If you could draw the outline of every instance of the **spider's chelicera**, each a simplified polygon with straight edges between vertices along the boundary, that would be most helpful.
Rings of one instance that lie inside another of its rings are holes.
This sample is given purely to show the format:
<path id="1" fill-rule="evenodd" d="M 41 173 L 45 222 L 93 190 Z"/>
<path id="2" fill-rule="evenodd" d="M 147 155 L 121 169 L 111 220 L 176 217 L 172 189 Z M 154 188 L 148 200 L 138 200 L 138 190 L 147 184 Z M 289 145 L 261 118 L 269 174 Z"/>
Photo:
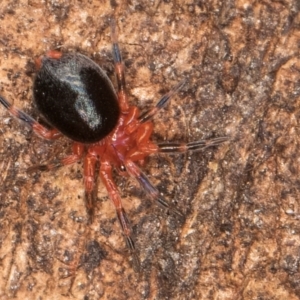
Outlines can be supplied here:
<path id="1" fill-rule="evenodd" d="M 72 154 L 37 167 L 40 170 L 49 170 L 60 166 L 72 164 L 84 158 L 84 174 L 85 202 L 90 222 L 93 221 L 97 193 L 96 188 L 96 165 L 99 164 L 101 180 L 105 186 L 113 204 L 127 244 L 136 262 L 135 247 L 128 218 L 123 207 L 119 192 L 112 176 L 113 167 L 137 180 L 149 198 L 176 213 L 181 214 L 178 210 L 168 204 L 138 166 L 151 154 L 158 153 L 170 153 L 202 150 L 208 147 L 217 145 L 227 140 L 227 137 L 221 137 L 208 140 L 201 140 L 189 143 L 156 143 L 151 140 L 153 125 L 151 120 L 159 110 L 163 108 L 180 89 L 184 85 L 183 80 L 168 93 L 162 97 L 154 107 L 141 114 L 137 107 L 129 105 L 126 90 L 123 64 L 117 40 L 116 25 L 112 22 L 112 36 L 113 52 L 118 89 L 116 93 L 111 82 L 103 70 L 86 56 L 78 54 L 66 54 L 56 51 L 50 51 L 36 61 L 38 71 L 35 78 L 33 92 L 35 102 L 39 111 L 53 129 L 46 128 L 31 117 L 11 104 L 0 95 L 0 103 L 14 116 L 27 124 L 41 137 L 47 139 L 56 139 L 64 135 L 73 141 Z"/>

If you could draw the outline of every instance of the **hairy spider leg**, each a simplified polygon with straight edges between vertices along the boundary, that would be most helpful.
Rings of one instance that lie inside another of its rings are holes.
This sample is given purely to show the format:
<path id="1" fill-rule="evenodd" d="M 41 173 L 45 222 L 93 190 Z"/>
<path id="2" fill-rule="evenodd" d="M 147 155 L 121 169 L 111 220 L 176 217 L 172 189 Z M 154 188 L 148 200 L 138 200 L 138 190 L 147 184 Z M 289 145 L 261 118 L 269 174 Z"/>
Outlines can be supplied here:
<path id="1" fill-rule="evenodd" d="M 49 129 L 45 127 L 39 123 L 33 118 L 32 117 L 16 107 L 6 100 L 4 97 L 0 96 L 0 102 L 9 112 L 12 115 L 18 119 L 24 122 L 38 135 L 43 138 L 48 140 L 52 140 L 57 139 L 63 135 L 57 130 L 55 129 Z"/>
<path id="2" fill-rule="evenodd" d="M 165 208 L 170 210 L 180 216 L 183 216 L 181 212 L 174 207 L 173 207 L 167 202 L 164 199 L 160 194 L 156 187 L 153 186 L 153 185 L 147 177 L 142 171 L 133 161 L 126 159 L 124 162 L 127 171 L 131 177 L 137 180 L 143 189 L 146 193 L 146 195 L 150 197 L 151 200 L 155 201 L 159 204 Z"/>
<path id="3" fill-rule="evenodd" d="M 80 160 L 83 156 L 85 148 L 83 144 L 77 142 L 73 142 L 72 145 L 72 151 L 73 153 L 62 158 L 56 158 L 50 161 L 46 164 L 37 165 L 29 167 L 27 170 L 28 172 L 37 171 L 35 170 L 42 171 L 48 171 L 55 168 L 60 168 L 60 167 L 73 164 Z"/>
<path id="4" fill-rule="evenodd" d="M 96 166 L 99 161 L 98 155 L 89 152 L 86 156 L 84 162 L 84 179 L 85 195 L 84 200 L 85 198 L 85 204 L 88 215 L 88 223 L 92 223 L 94 219 L 94 209 L 96 205 L 97 195 L 97 181 Z"/>
<path id="5" fill-rule="evenodd" d="M 39 123 L 33 118 L 7 101 L 4 97 L 0 96 L 0 102 L 9 112 L 12 115 L 16 118 L 22 121 L 32 129 L 36 134 L 42 138 L 49 140 L 54 140 L 60 138 L 62 135 L 58 130 L 54 129 L 49 129 L 45 127 Z M 72 147 L 72 151 L 73 153 L 61 159 L 58 158 L 51 161 L 46 164 L 32 166 L 27 169 L 28 173 L 36 170 L 43 171 L 49 170 L 63 166 L 73 164 L 78 161 L 83 157 L 84 151 L 84 145 L 77 142 L 73 142 Z"/>
<path id="6" fill-rule="evenodd" d="M 139 260 L 137 256 L 134 242 L 132 236 L 132 231 L 129 220 L 125 211 L 123 207 L 120 195 L 117 187 L 112 177 L 112 167 L 110 161 L 105 159 L 101 159 L 100 172 L 100 177 L 106 188 L 108 192 L 110 198 L 114 205 L 119 222 L 120 223 L 127 246 L 130 250 L 133 260 L 134 267 L 138 270 L 140 265 Z"/>
<path id="7" fill-rule="evenodd" d="M 166 106 L 169 102 L 180 90 L 185 84 L 186 82 L 186 80 L 182 80 L 176 85 L 167 93 L 161 97 L 161 98 L 154 107 L 151 108 L 145 112 L 141 114 L 142 115 L 138 118 L 141 123 L 143 123 L 153 118 L 160 110 Z"/>
<path id="8" fill-rule="evenodd" d="M 120 108 L 122 112 L 127 112 L 129 108 L 128 97 L 126 89 L 124 66 L 121 54 L 118 43 L 118 35 L 115 21 L 113 18 L 111 21 L 111 33 L 112 47 L 112 51 L 115 67 L 115 71 L 117 82 L 118 90 L 117 92 Z"/>
<path id="9" fill-rule="evenodd" d="M 177 153 L 179 152 L 183 153 L 189 151 L 195 152 L 204 150 L 205 149 L 209 147 L 216 146 L 222 144 L 222 143 L 227 141 L 231 138 L 224 136 L 226 137 L 220 137 L 211 139 L 194 141 L 195 142 L 183 143 L 175 143 L 177 142 L 172 143 L 172 142 L 168 143 L 164 142 L 161 143 L 157 143 L 158 148 L 158 152 L 165 153 Z"/>
<path id="10" fill-rule="evenodd" d="M 153 142 L 150 149 L 148 151 L 148 155 L 154 153 L 158 152 L 163 153 L 183 153 L 189 151 L 195 152 L 203 150 L 209 147 L 216 146 L 231 139 L 225 136 L 226 137 L 221 137 L 210 139 L 204 140 L 200 140 L 188 143 L 182 143 L 178 142 L 170 143 L 165 143 L 165 142 L 154 144 Z M 151 119 L 163 108 L 167 105 L 170 101 L 180 90 L 186 82 L 185 80 L 182 80 L 170 90 L 167 94 L 163 95 L 156 105 L 140 115 L 138 118 L 139 124 L 145 123 Z M 141 150 L 147 151 L 147 148 L 141 148 Z"/>
<path id="11" fill-rule="evenodd" d="M 137 130 L 137 147 L 131 149 L 128 153 L 126 157 L 132 159 L 133 161 L 142 160 L 147 156 L 151 154 L 159 152 L 162 153 L 183 153 L 189 151 L 195 152 L 205 150 L 206 148 L 219 145 L 226 141 L 230 140 L 230 137 L 220 137 L 204 140 L 200 140 L 192 142 L 187 143 L 173 142 L 175 143 L 169 142 L 154 143 L 150 141 L 153 130 L 153 124 L 147 121 L 151 118 L 157 113 L 159 109 L 163 108 L 166 104 L 173 96 L 183 85 L 185 81 L 183 81 L 177 85 L 168 93 L 162 97 L 155 107 L 149 110 L 145 113 L 138 117 L 138 109 L 135 107 L 131 107 L 129 112 L 125 129 L 129 134 Z"/>

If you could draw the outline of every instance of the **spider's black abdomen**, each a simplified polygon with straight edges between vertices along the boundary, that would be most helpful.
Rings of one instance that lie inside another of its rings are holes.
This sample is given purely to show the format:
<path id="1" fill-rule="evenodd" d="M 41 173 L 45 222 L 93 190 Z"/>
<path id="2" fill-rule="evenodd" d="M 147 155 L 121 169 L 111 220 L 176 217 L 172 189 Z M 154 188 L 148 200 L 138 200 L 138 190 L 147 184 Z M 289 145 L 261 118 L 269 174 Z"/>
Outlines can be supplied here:
<path id="1" fill-rule="evenodd" d="M 110 80 L 101 68 L 86 56 L 78 54 L 66 54 L 58 58 L 53 58 L 46 56 L 41 59 L 41 67 L 38 72 L 35 79 L 33 92 L 35 101 L 38 109 L 48 122 L 66 136 L 71 139 L 83 143 L 93 143 L 102 139 L 110 133 L 114 128 L 118 121 L 120 111 L 117 96 Z"/>

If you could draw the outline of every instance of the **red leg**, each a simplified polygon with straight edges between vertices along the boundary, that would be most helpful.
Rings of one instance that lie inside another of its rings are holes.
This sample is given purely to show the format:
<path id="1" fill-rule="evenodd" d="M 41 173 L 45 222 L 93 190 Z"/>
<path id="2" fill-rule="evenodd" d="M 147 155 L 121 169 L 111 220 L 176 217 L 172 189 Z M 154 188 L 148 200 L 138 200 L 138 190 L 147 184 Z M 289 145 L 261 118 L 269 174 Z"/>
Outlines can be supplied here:
<path id="1" fill-rule="evenodd" d="M 100 175 L 101 179 L 105 186 L 108 192 L 109 196 L 113 203 L 115 207 L 118 219 L 122 229 L 127 245 L 130 250 L 134 260 L 134 264 L 136 268 L 139 268 L 139 262 L 135 252 L 135 246 L 131 235 L 132 233 L 130 224 L 126 213 L 122 205 L 121 198 L 118 190 L 113 180 L 112 175 L 112 167 L 108 161 L 102 160 L 100 168 Z"/>
<path id="2" fill-rule="evenodd" d="M 133 148 L 127 153 L 126 158 L 131 160 L 134 161 L 142 160 L 147 156 L 154 153 L 158 152 L 158 146 L 155 144 L 151 142 L 150 138 L 152 134 L 153 130 L 153 124 L 149 122 L 145 122 L 147 123 L 140 124 L 136 132 L 136 147 Z"/>
<path id="3" fill-rule="evenodd" d="M 40 124 L 30 116 L 17 108 L 10 103 L 4 98 L 0 95 L 0 103 L 15 117 L 21 120 L 27 124 L 33 131 L 41 137 L 47 139 L 56 139 L 62 136 L 60 132 L 59 132 L 55 129 L 48 129 Z"/>
<path id="4" fill-rule="evenodd" d="M 148 122 L 141 124 L 137 130 L 136 135 L 136 141 L 137 145 L 139 145 L 143 144 L 148 143 L 153 131 L 153 125 L 151 122 Z"/>
<path id="5" fill-rule="evenodd" d="M 127 134 L 131 134 L 132 133 L 137 129 L 140 124 L 140 123 L 138 120 L 139 113 L 139 109 L 137 107 L 133 106 L 132 105 L 129 109 L 125 119 L 124 120 L 124 126 L 125 124 L 124 130 Z"/>
<path id="6" fill-rule="evenodd" d="M 88 215 L 89 218 L 88 223 L 92 223 L 94 219 L 94 209 L 96 205 L 97 195 L 96 174 L 96 163 L 99 161 L 97 156 L 90 153 L 89 152 L 85 158 L 84 165 L 84 174 L 85 196 L 85 202 L 86 208 Z"/>
<path id="7" fill-rule="evenodd" d="M 61 159 L 55 159 L 49 162 L 48 164 L 40 165 L 33 166 L 28 168 L 27 171 L 31 172 L 36 170 L 43 171 L 52 170 L 50 169 L 58 168 L 63 166 L 70 165 L 78 161 L 82 158 L 84 151 L 84 145 L 76 142 L 74 142 L 72 148 L 73 154 L 67 156 Z"/>
<path id="8" fill-rule="evenodd" d="M 129 108 L 128 100 L 128 96 L 126 90 L 126 88 L 124 66 L 122 59 L 121 54 L 118 43 L 118 36 L 115 22 L 113 19 L 111 22 L 111 38 L 113 46 L 112 50 L 114 59 L 115 67 L 115 71 L 117 80 L 118 88 L 118 100 L 119 98 L 120 107 L 122 112 L 127 112 Z"/>
<path id="9" fill-rule="evenodd" d="M 60 59 L 62 56 L 63 55 L 62 52 L 54 50 L 49 50 L 46 54 L 47 57 L 54 59 Z M 43 56 L 40 57 L 35 60 L 36 71 L 40 69 L 42 64 L 42 60 Z"/>

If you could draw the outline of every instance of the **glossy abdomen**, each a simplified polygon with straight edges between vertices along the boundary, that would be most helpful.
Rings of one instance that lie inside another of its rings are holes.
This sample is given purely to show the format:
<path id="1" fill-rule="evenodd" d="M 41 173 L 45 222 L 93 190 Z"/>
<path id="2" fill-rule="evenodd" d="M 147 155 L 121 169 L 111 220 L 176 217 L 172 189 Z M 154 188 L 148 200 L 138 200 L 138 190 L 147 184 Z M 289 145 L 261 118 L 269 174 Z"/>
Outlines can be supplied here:
<path id="1" fill-rule="evenodd" d="M 38 109 L 48 122 L 66 136 L 75 141 L 83 143 L 94 143 L 102 139 L 110 133 L 114 128 L 118 121 L 120 111 L 116 94 L 111 82 L 102 69 L 90 59 L 83 55 L 77 54 L 66 54 L 58 58 L 53 58 L 46 56 L 41 59 L 41 66 L 36 76 L 33 89 L 34 99 Z"/>

